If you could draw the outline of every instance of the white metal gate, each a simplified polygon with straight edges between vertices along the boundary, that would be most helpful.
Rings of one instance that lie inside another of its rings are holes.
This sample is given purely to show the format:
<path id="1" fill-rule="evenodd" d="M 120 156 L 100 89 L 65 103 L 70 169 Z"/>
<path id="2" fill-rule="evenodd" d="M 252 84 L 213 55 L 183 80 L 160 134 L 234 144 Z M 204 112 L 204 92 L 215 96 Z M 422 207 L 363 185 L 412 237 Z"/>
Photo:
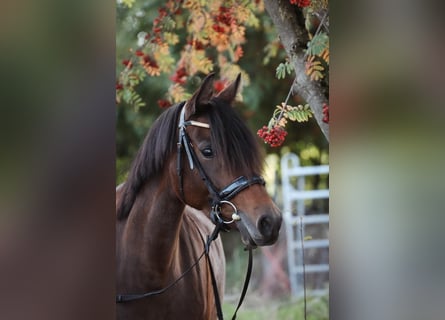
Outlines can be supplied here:
<path id="1" fill-rule="evenodd" d="M 305 236 L 305 231 L 308 225 L 320 225 L 324 224 L 328 229 L 329 217 L 328 212 L 306 215 L 306 207 L 305 202 L 314 199 L 329 199 L 329 189 L 306 190 L 306 181 L 305 177 L 316 175 L 329 174 L 329 165 L 313 166 L 300 166 L 300 161 L 297 155 L 289 153 L 282 157 L 281 162 L 283 209 L 283 215 L 286 231 L 288 258 L 289 277 L 293 296 L 301 296 L 303 293 L 303 255 L 309 250 L 317 250 L 329 247 L 329 241 L 327 237 L 319 239 L 304 240 L 302 245 L 301 241 Z M 310 274 L 328 272 L 329 268 L 329 262 L 309 264 L 305 255 L 304 264 L 304 271 L 306 275 Z M 328 288 L 309 290 L 309 294 L 314 295 L 325 294 Z M 302 249 L 304 244 L 304 253 Z"/>

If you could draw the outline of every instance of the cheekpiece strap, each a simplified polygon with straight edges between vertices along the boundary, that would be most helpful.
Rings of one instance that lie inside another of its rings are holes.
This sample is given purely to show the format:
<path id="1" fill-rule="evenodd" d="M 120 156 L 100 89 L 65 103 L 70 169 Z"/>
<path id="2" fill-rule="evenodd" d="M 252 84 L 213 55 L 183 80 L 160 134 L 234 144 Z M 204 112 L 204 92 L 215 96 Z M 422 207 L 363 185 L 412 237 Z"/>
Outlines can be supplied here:
<path id="1" fill-rule="evenodd" d="M 178 127 L 179 129 L 179 139 L 178 144 L 182 144 L 184 147 L 186 152 L 190 167 L 191 170 L 195 169 L 194 168 L 193 158 L 192 158 L 190 149 L 189 145 L 186 140 L 186 135 L 185 130 L 188 124 L 185 120 L 185 105 L 184 105 L 181 110 L 180 119 Z"/>

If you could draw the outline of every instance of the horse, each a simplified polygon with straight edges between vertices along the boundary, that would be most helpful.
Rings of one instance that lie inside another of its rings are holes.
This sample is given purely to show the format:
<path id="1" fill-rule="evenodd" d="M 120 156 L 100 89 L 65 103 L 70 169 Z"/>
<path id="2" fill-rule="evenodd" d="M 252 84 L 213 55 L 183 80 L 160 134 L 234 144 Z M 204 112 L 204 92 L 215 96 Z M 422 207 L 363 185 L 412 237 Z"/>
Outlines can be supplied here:
<path id="1" fill-rule="evenodd" d="M 158 291 L 162 293 L 116 305 L 117 319 L 216 319 L 217 313 L 215 305 L 216 299 L 222 300 L 225 277 L 225 261 L 221 237 L 216 238 L 209 251 L 209 258 L 213 267 L 214 278 L 219 290 L 219 296 L 213 293 L 209 262 L 197 259 L 203 251 L 207 237 L 215 230 L 212 221 L 226 228 L 239 230 L 242 242 L 249 248 L 274 244 L 278 237 L 282 219 L 281 213 L 268 194 L 261 176 L 263 157 L 258 141 L 232 107 L 240 82 L 240 75 L 217 95 L 213 91 L 214 74 L 209 74 L 189 100 L 172 106 L 163 112 L 150 128 L 132 164 L 126 181 L 116 189 L 116 289 L 118 294 L 139 294 Z"/>

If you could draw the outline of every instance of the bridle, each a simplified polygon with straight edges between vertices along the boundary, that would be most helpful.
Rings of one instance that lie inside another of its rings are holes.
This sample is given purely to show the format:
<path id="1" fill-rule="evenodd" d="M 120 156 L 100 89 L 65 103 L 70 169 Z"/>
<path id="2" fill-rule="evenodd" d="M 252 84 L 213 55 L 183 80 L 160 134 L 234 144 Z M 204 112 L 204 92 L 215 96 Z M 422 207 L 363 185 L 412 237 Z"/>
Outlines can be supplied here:
<path id="1" fill-rule="evenodd" d="M 193 265 L 190 266 L 179 278 L 163 289 L 142 294 L 129 294 L 116 296 L 116 302 L 119 303 L 142 299 L 143 298 L 163 293 L 172 287 L 197 265 L 204 255 L 206 256 L 209 266 L 218 318 L 219 320 L 223 319 L 222 309 L 215 277 L 209 255 L 210 244 L 217 238 L 220 230 L 229 231 L 228 224 L 241 220 L 237 206 L 229 201 L 245 189 L 254 184 L 266 185 L 263 178 L 255 175 L 249 179 L 244 176 L 240 176 L 219 191 L 215 186 L 206 173 L 199 160 L 195 152 L 190 138 L 186 131 L 187 126 L 193 126 L 201 128 L 210 129 L 210 125 L 206 123 L 191 120 L 185 121 L 186 102 L 182 102 L 177 108 L 181 108 L 178 127 L 177 158 L 177 171 L 179 182 L 179 191 L 184 202 L 183 178 L 182 173 L 182 150 L 184 149 L 187 157 L 190 169 L 192 170 L 196 167 L 212 198 L 212 204 L 210 213 L 210 217 L 215 226 L 212 234 L 207 237 L 207 241 L 204 244 L 204 251 Z M 245 281 L 238 305 L 232 318 L 236 320 L 236 314 L 244 299 L 250 278 L 252 267 L 252 248 L 248 247 L 249 257 Z M 221 213 L 222 206 L 226 204 L 233 208 L 232 219 L 228 221 L 223 219 Z"/>
<path id="2" fill-rule="evenodd" d="M 215 225 L 219 223 L 223 224 L 223 230 L 229 230 L 225 225 L 226 225 L 241 219 L 238 213 L 238 209 L 230 200 L 233 198 L 243 190 L 254 184 L 266 185 L 263 178 L 259 176 L 253 176 L 250 180 L 244 176 L 240 176 L 220 191 L 219 192 L 206 173 L 199 160 L 194 150 L 191 140 L 186 131 L 187 126 L 193 126 L 203 128 L 210 129 L 210 125 L 206 123 L 191 120 L 189 121 L 185 121 L 185 112 L 186 108 L 184 104 L 181 111 L 178 127 L 179 130 L 177 146 L 177 172 L 179 179 L 179 186 L 182 199 L 184 198 L 182 171 L 182 149 L 184 149 L 189 163 L 190 168 L 192 171 L 196 167 L 212 198 L 212 208 L 210 214 L 211 220 Z M 220 216 L 222 204 L 228 204 L 234 211 L 232 215 L 232 220 L 228 221 L 222 219 L 221 214 Z"/>

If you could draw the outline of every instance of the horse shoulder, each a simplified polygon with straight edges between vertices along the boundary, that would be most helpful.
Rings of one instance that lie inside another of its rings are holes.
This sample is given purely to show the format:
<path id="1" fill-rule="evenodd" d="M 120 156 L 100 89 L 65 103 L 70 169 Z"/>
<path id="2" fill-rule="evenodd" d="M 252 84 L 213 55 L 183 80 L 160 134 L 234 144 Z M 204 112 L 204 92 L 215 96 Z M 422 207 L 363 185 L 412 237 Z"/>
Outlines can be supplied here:
<path id="1" fill-rule="evenodd" d="M 222 240 L 221 241 L 221 236 L 218 236 L 212 243 L 210 247 L 210 259 L 215 272 L 216 280 L 218 284 L 218 288 L 221 298 L 221 300 L 224 292 L 225 284 L 225 264 L 226 264 Z M 204 238 L 203 241 L 205 241 L 208 235 L 209 235 L 214 231 L 215 226 L 205 212 L 195 209 L 187 205 L 184 210 L 184 215 L 188 218 L 193 221 L 195 225 L 199 228 L 199 231 Z"/>

